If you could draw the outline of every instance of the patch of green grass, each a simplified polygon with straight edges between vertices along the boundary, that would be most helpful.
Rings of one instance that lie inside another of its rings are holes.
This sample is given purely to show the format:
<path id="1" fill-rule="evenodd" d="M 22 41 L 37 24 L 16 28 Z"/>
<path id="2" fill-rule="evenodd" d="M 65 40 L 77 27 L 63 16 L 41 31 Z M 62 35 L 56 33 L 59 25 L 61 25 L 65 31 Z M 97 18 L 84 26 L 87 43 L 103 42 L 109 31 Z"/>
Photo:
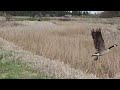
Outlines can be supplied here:
<path id="1" fill-rule="evenodd" d="M 47 75 L 38 73 L 39 72 L 36 72 L 33 70 L 29 68 L 28 68 L 24 65 L 19 63 L 5 62 L 0 62 L 0 79 L 48 79 Z"/>
<path id="2" fill-rule="evenodd" d="M 8 51 L 0 50 L 0 79 L 48 79 L 50 78 L 46 75 L 42 73 L 40 73 L 32 69 L 31 67 L 27 66 L 28 65 L 24 63 L 20 63 L 22 62 L 15 60 L 11 60 L 14 59 L 13 56 L 14 53 L 10 52 L 12 51 Z M 10 58 L 11 57 L 13 58 Z"/>

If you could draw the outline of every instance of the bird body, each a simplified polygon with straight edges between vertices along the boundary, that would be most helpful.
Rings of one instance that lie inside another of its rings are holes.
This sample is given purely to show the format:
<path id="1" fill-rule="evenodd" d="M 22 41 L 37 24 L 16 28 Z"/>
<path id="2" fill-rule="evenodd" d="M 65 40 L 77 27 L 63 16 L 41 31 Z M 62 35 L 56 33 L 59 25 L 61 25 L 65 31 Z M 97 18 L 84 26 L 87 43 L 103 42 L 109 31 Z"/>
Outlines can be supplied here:
<path id="1" fill-rule="evenodd" d="M 107 49 L 106 50 L 104 40 L 101 33 L 101 29 L 99 28 L 98 30 L 98 27 L 95 31 L 94 28 L 91 32 L 94 43 L 95 48 L 97 52 L 98 53 L 96 53 L 91 56 L 96 56 L 96 59 L 94 60 L 98 60 L 98 57 L 101 56 L 105 55 L 105 54 L 109 53 L 110 49 L 117 46 L 116 44 L 113 45 Z"/>
<path id="2" fill-rule="evenodd" d="M 108 53 L 109 53 L 110 50 L 108 49 L 105 50 L 101 52 L 98 52 L 92 55 L 93 56 L 102 56 Z"/>

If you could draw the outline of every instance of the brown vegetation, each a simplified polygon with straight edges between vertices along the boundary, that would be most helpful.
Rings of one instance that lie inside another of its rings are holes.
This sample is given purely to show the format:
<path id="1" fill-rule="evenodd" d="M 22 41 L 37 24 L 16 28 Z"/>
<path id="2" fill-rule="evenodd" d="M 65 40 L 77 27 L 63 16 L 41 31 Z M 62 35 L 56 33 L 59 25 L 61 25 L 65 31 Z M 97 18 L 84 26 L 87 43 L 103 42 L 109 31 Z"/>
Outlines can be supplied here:
<path id="1" fill-rule="evenodd" d="M 116 75 L 115 74 L 119 73 L 120 69 L 120 59 L 119 50 L 120 50 L 119 46 L 115 49 L 114 49 L 108 54 L 100 58 L 100 60 L 96 62 L 94 60 L 91 56 L 95 51 L 92 38 L 90 33 L 92 28 L 101 27 L 102 29 L 103 37 L 104 37 L 106 42 L 106 46 L 108 47 L 115 43 L 119 44 L 120 43 L 118 39 L 120 39 L 119 34 L 120 34 L 112 25 L 96 24 L 88 23 L 90 24 L 84 23 L 79 23 L 65 22 L 67 23 L 66 25 L 64 21 L 62 24 L 57 26 L 59 28 L 54 28 L 57 30 L 51 31 L 53 30 L 48 31 L 34 30 L 10 30 L 0 31 L 0 37 L 9 41 L 13 42 L 17 45 L 21 47 L 25 50 L 31 51 L 32 53 L 48 58 L 52 60 L 58 60 L 64 62 L 64 63 L 69 65 L 73 68 L 75 69 L 82 70 L 86 73 L 91 73 L 96 75 L 101 78 L 108 78 L 106 77 L 112 78 Z M 43 26 L 47 27 L 46 25 Z"/>

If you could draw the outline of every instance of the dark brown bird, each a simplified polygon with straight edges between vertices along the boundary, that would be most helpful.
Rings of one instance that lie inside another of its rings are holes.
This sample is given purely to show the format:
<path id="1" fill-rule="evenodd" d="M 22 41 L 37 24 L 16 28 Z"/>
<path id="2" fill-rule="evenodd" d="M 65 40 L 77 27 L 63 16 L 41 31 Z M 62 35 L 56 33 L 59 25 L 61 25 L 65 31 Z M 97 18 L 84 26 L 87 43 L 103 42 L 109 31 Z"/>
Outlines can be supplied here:
<path id="1" fill-rule="evenodd" d="M 96 53 L 91 56 L 96 56 L 95 60 L 98 60 L 98 57 L 106 54 L 110 51 L 111 48 L 118 46 L 118 45 L 115 44 L 110 47 L 107 49 L 106 50 L 104 40 L 101 33 L 101 28 L 97 28 L 95 31 L 94 28 L 91 32 L 92 37 L 94 42 L 95 50 L 96 48 L 97 53 Z"/>

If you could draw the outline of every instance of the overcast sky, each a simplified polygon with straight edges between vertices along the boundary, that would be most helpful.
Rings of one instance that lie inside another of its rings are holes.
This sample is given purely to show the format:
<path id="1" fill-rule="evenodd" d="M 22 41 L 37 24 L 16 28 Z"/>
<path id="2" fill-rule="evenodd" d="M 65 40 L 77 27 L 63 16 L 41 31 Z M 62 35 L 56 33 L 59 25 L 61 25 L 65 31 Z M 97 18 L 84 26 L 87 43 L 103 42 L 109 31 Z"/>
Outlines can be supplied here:
<path id="1" fill-rule="evenodd" d="M 90 11 L 91 14 L 100 13 L 104 11 L 102 11 Z"/>
<path id="2" fill-rule="evenodd" d="M 93 14 L 97 13 L 98 14 L 104 11 L 89 11 L 89 13 Z M 71 10 L 70 12 L 72 12 Z"/>

